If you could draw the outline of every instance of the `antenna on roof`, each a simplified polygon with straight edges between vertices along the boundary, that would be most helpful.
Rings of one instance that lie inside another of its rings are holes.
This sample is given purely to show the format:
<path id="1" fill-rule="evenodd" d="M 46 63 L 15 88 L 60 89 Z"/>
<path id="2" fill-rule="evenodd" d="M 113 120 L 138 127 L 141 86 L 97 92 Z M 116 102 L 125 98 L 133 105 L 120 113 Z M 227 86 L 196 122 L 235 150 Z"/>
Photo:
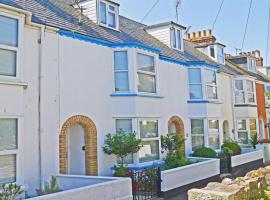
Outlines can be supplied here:
<path id="1" fill-rule="evenodd" d="M 238 51 L 239 52 L 243 51 L 239 48 L 235 47 L 234 48 L 236 52 L 236 55 L 238 55 Z"/>
<path id="2" fill-rule="evenodd" d="M 179 9 L 181 5 L 182 1 L 183 0 L 176 0 L 175 6 L 176 12 L 176 22 L 179 22 Z"/>
<path id="3" fill-rule="evenodd" d="M 187 35 L 192 27 L 193 26 L 188 26 L 188 27 L 185 32 L 185 35 Z"/>

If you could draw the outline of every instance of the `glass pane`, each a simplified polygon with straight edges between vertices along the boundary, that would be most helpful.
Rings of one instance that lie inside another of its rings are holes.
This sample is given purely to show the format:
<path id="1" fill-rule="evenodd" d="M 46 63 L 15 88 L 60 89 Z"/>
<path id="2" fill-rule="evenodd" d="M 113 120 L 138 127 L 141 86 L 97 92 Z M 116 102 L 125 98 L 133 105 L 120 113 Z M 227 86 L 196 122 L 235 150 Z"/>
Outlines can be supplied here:
<path id="1" fill-rule="evenodd" d="M 256 121 L 256 119 L 251 119 L 249 120 L 250 126 L 250 130 L 255 131 L 257 130 Z"/>
<path id="2" fill-rule="evenodd" d="M 129 91 L 129 87 L 128 72 L 115 72 L 115 91 Z"/>
<path id="3" fill-rule="evenodd" d="M 253 84 L 253 82 L 251 81 L 246 81 L 247 89 L 247 91 L 252 92 L 254 91 Z"/>
<path id="4" fill-rule="evenodd" d="M 192 149 L 193 151 L 197 149 L 197 148 L 204 147 L 204 136 L 192 136 Z"/>
<path id="5" fill-rule="evenodd" d="M 177 44 L 177 48 L 180 49 L 181 49 L 182 44 L 182 40 L 181 31 L 179 30 L 177 30 L 177 40 L 178 38 Z"/>
<path id="6" fill-rule="evenodd" d="M 144 121 L 140 121 L 140 137 L 143 138 L 151 138 L 158 137 L 158 121 L 156 120 L 150 121 L 142 120 Z"/>
<path id="7" fill-rule="evenodd" d="M 107 24 L 107 13 L 105 12 L 107 12 L 106 8 L 106 4 L 102 2 L 100 2 L 100 7 L 99 18 L 101 19 L 99 19 L 101 23 L 106 24 Z"/>
<path id="8" fill-rule="evenodd" d="M 247 130 L 246 120 L 238 120 L 237 123 L 237 129 L 240 130 Z"/>
<path id="9" fill-rule="evenodd" d="M 17 149 L 17 120 L 15 119 L 0 119 L 0 151 L 7 150 L 12 150 Z"/>
<path id="10" fill-rule="evenodd" d="M 5 45 L 14 46 L 18 46 L 18 20 L 2 16 L 0 16 L 0 44 Z"/>
<path id="11" fill-rule="evenodd" d="M 108 25 L 113 28 L 116 28 L 116 17 L 115 13 L 113 13 L 109 12 L 108 15 Z"/>
<path id="12" fill-rule="evenodd" d="M 116 122 L 116 131 L 120 131 L 118 130 L 123 129 L 125 131 L 127 132 L 125 133 L 131 133 L 132 131 L 132 119 L 117 119 Z"/>
<path id="13" fill-rule="evenodd" d="M 198 135 L 204 135 L 204 124 L 203 119 L 191 119 L 191 133 L 195 135 L 195 134 Z"/>
<path id="14" fill-rule="evenodd" d="M 215 58 L 215 51 L 214 46 L 210 46 L 210 53 L 211 57 Z"/>
<path id="15" fill-rule="evenodd" d="M 218 62 L 220 63 L 224 63 L 224 52 L 223 48 L 219 47 L 218 48 Z"/>
<path id="16" fill-rule="evenodd" d="M 209 147 L 215 149 L 219 149 L 220 147 L 220 142 L 219 135 L 215 134 L 216 135 L 212 134 L 214 135 L 209 134 Z"/>
<path id="17" fill-rule="evenodd" d="M 0 75 L 9 76 L 16 76 L 16 52 L 8 50 L 0 49 Z"/>
<path id="18" fill-rule="evenodd" d="M 202 90 L 202 86 L 200 85 L 189 85 L 190 93 L 190 99 L 202 99 L 203 97 Z"/>
<path id="19" fill-rule="evenodd" d="M 219 120 L 209 120 L 209 129 L 219 130 Z"/>
<path id="20" fill-rule="evenodd" d="M 171 36 L 171 46 L 172 48 L 176 48 L 176 37 L 175 28 L 171 28 L 170 32 Z"/>
<path id="21" fill-rule="evenodd" d="M 217 87 L 215 86 L 208 86 L 206 87 L 207 91 L 207 98 L 212 99 L 217 99 Z"/>
<path id="22" fill-rule="evenodd" d="M 254 93 L 247 93 L 248 103 L 255 103 L 255 100 Z"/>
<path id="23" fill-rule="evenodd" d="M 248 140 L 248 133 L 246 132 L 238 132 L 238 138 L 240 143 L 244 144 L 248 144 L 249 143 Z"/>
<path id="24" fill-rule="evenodd" d="M 206 83 L 208 83 L 215 84 L 216 82 L 216 75 L 215 71 L 209 70 L 205 70 L 205 75 Z"/>
<path id="25" fill-rule="evenodd" d="M 128 70 L 128 58 L 127 51 L 117 51 L 115 52 L 114 53 L 114 64 L 115 70 Z"/>
<path id="26" fill-rule="evenodd" d="M 150 75 L 139 73 L 138 74 L 138 90 L 139 92 L 156 93 L 156 80 L 154 75 Z"/>
<path id="27" fill-rule="evenodd" d="M 145 162 L 159 160 L 159 141 L 143 141 L 142 143 L 143 147 L 140 149 L 139 154 L 139 162 Z"/>
<path id="28" fill-rule="evenodd" d="M 142 71 L 155 73 L 154 58 L 154 57 L 142 54 L 137 54 L 137 64 L 138 70 L 141 70 Z"/>
<path id="29" fill-rule="evenodd" d="M 109 5 L 109 10 L 114 11 L 115 11 L 115 7 L 111 5 Z"/>
<path id="30" fill-rule="evenodd" d="M 189 83 L 195 84 L 198 83 L 196 84 L 201 84 L 201 70 L 199 69 L 189 69 L 188 71 L 189 79 Z"/>
<path id="31" fill-rule="evenodd" d="M 8 183 L 15 182 L 16 180 L 16 155 L 4 155 L 0 156 L 0 184 L 3 183 Z"/>
<path id="32" fill-rule="evenodd" d="M 242 92 L 236 91 L 235 94 L 235 103 L 238 104 L 244 104 L 245 102 L 245 97 L 244 92 Z"/>
<path id="33" fill-rule="evenodd" d="M 238 90 L 243 90 L 243 81 L 241 80 L 235 80 L 235 88 Z"/>

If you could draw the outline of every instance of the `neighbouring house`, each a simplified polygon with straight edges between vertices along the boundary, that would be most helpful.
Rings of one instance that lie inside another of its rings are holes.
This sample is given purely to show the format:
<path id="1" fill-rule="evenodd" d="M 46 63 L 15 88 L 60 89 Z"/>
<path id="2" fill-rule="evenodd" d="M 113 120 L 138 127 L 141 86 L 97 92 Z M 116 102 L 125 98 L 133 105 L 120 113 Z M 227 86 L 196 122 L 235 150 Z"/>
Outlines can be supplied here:
<path id="1" fill-rule="evenodd" d="M 117 161 L 116 157 L 105 155 L 101 148 L 107 133 L 116 133 L 120 128 L 128 132 L 135 131 L 142 142 L 143 146 L 137 154 L 128 156 L 127 163 L 133 166 L 153 163 L 165 157 L 161 150 L 160 136 L 172 132 L 177 132 L 186 139 L 183 151 L 189 156 L 197 147 L 208 146 L 218 151 L 225 139 L 233 138 L 246 145 L 252 134 L 259 131 L 258 120 L 262 120 L 264 137 L 268 138 L 265 118 L 261 98 L 264 92 L 261 85 L 268 81 L 267 77 L 256 72 L 256 68 L 250 72 L 238 63 L 233 64 L 233 59 L 226 60 L 224 52 L 225 45 L 218 43 L 210 31 L 204 31 L 187 36 L 190 41 L 185 39 L 184 26 L 173 22 L 167 22 L 148 26 L 119 15 L 119 3 L 109 0 L 85 0 L 78 4 L 73 0 L 51 0 L 47 1 L 31 0 L 26 1 L 16 0 L 0 0 L 0 174 L 0 183 L 16 182 L 26 187 L 30 195 L 53 175 L 72 175 L 112 176 L 111 168 Z"/>

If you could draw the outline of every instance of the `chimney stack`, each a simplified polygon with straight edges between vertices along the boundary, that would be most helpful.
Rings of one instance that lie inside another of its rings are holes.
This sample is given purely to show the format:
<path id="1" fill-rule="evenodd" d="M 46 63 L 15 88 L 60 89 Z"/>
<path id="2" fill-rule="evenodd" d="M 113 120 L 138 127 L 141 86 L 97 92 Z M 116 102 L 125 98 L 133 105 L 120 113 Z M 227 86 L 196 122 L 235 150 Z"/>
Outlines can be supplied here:
<path id="1" fill-rule="evenodd" d="M 262 58 L 259 50 L 254 50 L 256 51 L 248 52 L 241 52 L 240 55 L 242 55 L 247 56 L 247 55 L 252 57 L 256 59 L 256 66 L 258 67 L 262 67 L 263 65 L 263 56 Z"/>
<path id="2" fill-rule="evenodd" d="M 206 30 L 205 30 L 189 33 L 188 34 L 188 40 L 199 45 L 203 45 L 215 43 L 216 42 L 216 38 L 212 35 L 212 30 L 210 29 Z"/>

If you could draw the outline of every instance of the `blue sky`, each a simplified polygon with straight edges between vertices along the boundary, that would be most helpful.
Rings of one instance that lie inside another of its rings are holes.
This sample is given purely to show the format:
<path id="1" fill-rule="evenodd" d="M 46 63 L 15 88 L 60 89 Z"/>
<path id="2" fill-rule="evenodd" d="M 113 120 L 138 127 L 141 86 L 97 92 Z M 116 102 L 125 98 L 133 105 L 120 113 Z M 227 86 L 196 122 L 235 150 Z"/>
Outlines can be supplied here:
<path id="1" fill-rule="evenodd" d="M 220 14 L 214 30 L 214 35 L 216 36 L 218 41 L 226 45 L 226 52 L 229 53 L 235 54 L 235 48 L 241 48 L 249 5 L 250 0 L 224 0 L 223 8 Z M 190 32 L 196 31 L 198 30 L 211 28 L 221 2 L 221 0 L 182 0 L 182 5 L 180 9 L 179 22 L 185 26 L 192 26 Z M 266 57 L 267 37 L 268 9 L 269 11 L 270 0 L 253 0 L 253 3 L 243 51 L 251 51 L 257 49 L 261 50 L 263 57 Z M 157 0 L 119 0 L 121 5 L 120 10 L 121 15 L 123 15 L 135 20 L 140 21 L 147 12 L 156 1 Z M 146 24 L 153 24 L 171 20 L 175 21 L 175 7 L 174 9 L 175 0 L 160 0 L 159 4 L 154 9 L 144 22 Z M 270 65 L 270 54 L 268 57 L 268 65 Z"/>

